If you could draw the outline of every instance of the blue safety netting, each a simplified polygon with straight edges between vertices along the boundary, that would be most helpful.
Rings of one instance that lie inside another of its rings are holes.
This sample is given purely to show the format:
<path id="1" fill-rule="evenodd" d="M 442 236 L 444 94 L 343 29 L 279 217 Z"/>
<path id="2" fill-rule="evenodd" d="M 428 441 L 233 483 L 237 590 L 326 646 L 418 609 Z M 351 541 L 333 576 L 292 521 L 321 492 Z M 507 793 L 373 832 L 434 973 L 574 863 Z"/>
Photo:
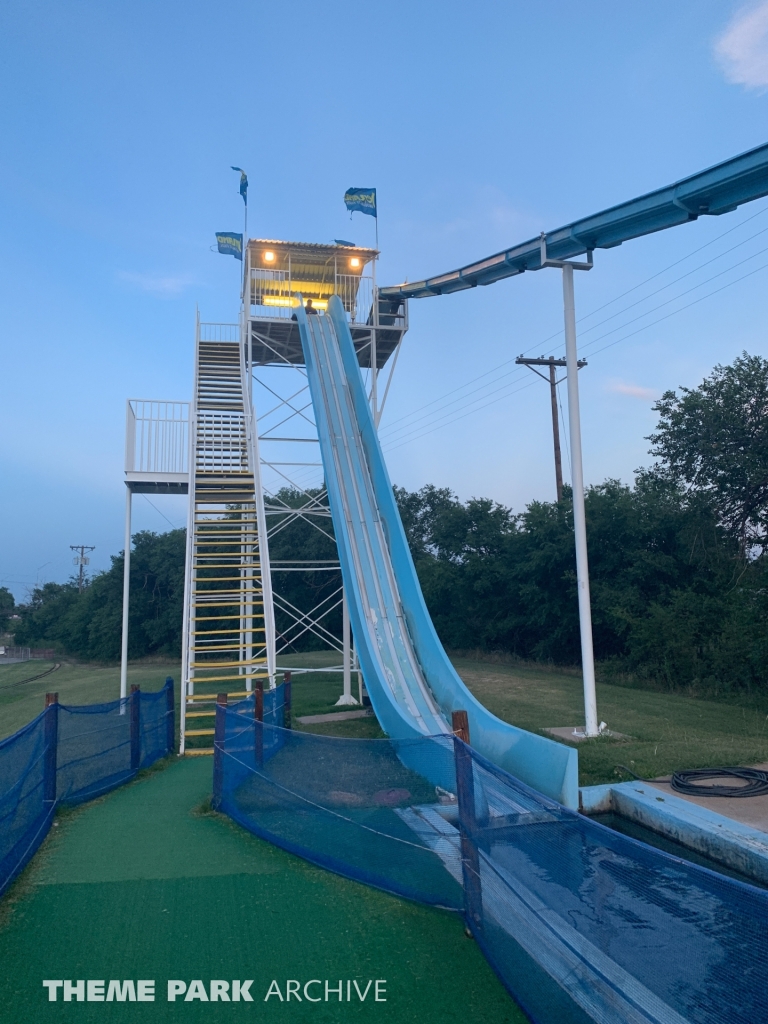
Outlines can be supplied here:
<path id="1" fill-rule="evenodd" d="M 141 768 L 147 767 L 170 752 L 174 744 L 173 684 L 170 679 L 163 689 L 154 693 L 135 693 L 125 700 L 81 707 L 53 704 L 28 725 L 0 743 L 0 894 L 4 891 L 38 848 L 48 831 L 58 804 L 76 804 L 100 795 L 133 778 Z"/>
<path id="2" fill-rule="evenodd" d="M 534 1021 L 579 1024 L 586 1022 L 641 1024 L 768 1024 L 768 893 L 676 858 L 613 831 L 538 794 L 451 736 L 403 740 L 354 740 L 300 733 L 253 721 L 252 707 L 237 705 L 224 712 L 224 737 L 216 752 L 214 805 L 252 832 L 319 865 L 399 895 L 460 912 L 501 980 Z"/>

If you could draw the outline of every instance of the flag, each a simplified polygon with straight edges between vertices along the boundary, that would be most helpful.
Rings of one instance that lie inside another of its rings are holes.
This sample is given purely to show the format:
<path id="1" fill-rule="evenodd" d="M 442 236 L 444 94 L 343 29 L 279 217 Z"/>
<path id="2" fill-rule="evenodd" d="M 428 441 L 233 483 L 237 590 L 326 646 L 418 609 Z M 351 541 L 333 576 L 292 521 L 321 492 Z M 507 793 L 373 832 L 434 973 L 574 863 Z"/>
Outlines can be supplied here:
<path id="1" fill-rule="evenodd" d="M 242 261 L 243 257 L 243 236 L 241 233 L 225 232 L 217 232 L 216 235 L 218 250 L 219 253 L 233 256 Z"/>
<path id="2" fill-rule="evenodd" d="M 377 217 L 376 188 L 349 188 L 344 195 L 344 201 L 347 208 L 352 212 L 357 211 Z"/>
<path id="3" fill-rule="evenodd" d="M 231 169 L 239 172 L 241 176 L 239 190 L 245 204 L 247 205 L 247 197 L 248 181 L 246 173 L 239 167 L 232 166 Z"/>

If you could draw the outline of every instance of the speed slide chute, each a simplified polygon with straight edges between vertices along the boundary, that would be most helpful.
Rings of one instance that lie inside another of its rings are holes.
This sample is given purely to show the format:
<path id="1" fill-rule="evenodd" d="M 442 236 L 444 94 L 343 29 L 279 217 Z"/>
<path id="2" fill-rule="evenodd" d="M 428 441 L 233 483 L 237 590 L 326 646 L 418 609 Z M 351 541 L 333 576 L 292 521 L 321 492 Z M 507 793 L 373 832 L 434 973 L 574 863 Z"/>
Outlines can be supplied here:
<path id="1" fill-rule="evenodd" d="M 307 316 L 300 302 L 297 315 L 322 455 L 330 506 L 357 653 L 372 707 L 383 730 L 394 740 L 450 733 L 451 712 L 461 709 L 467 711 L 472 745 L 483 756 L 517 778 L 569 808 L 578 808 L 577 751 L 499 720 L 474 698 L 454 669 L 439 640 L 427 610 L 402 525 L 363 384 L 359 365 L 341 299 L 331 296 L 327 314 Z"/>

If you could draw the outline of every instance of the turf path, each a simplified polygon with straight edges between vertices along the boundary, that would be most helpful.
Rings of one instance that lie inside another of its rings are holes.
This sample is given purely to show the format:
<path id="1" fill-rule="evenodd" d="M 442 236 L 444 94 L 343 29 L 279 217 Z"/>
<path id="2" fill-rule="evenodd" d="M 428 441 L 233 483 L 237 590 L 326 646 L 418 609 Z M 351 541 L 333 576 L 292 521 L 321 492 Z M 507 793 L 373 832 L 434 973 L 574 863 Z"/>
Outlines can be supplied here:
<path id="1" fill-rule="evenodd" d="M 395 898 L 323 871 L 255 838 L 224 818 L 203 811 L 210 789 L 211 761 L 202 758 L 179 761 L 72 813 L 63 815 L 23 877 L 0 907 L 0 1020 L 15 1024 L 136 1022 L 305 1021 L 456 1022 L 522 1024 L 527 1019 L 504 991 L 474 942 L 465 937 L 460 917 Z M 284 992 L 288 980 L 386 979 L 386 1002 L 357 1002 L 283 1003 L 263 1000 L 273 978 Z M 42 979 L 155 979 L 155 1003 L 80 1002 L 50 1003 Z M 167 1002 L 167 979 L 249 979 L 254 1002 Z"/>

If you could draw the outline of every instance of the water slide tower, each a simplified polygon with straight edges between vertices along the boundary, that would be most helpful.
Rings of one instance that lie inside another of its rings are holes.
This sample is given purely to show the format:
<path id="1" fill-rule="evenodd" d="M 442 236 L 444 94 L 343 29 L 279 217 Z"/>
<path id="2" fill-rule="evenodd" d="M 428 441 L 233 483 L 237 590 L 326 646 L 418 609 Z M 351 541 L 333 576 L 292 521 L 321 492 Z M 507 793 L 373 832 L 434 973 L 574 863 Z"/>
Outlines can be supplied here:
<path id="1" fill-rule="evenodd" d="M 275 686 L 278 655 L 287 655 L 310 633 L 313 644 L 338 653 L 340 664 L 325 665 L 323 671 L 338 671 L 343 679 L 342 703 L 357 703 L 351 692 L 352 655 L 348 615 L 337 556 L 315 560 L 300 558 L 270 560 L 270 537 L 281 534 L 281 550 L 290 549 L 290 531 L 304 524 L 332 538 L 331 520 L 295 309 L 301 300 L 323 316 L 331 295 L 338 295 L 344 305 L 360 366 L 365 375 L 375 423 L 379 422 L 407 323 L 407 300 L 380 298 L 376 285 L 376 250 L 343 243 L 321 244 L 251 239 L 245 249 L 242 305 L 239 323 L 196 322 L 194 391 L 190 402 L 130 400 L 127 405 L 126 458 L 126 528 L 121 695 L 127 691 L 131 500 L 134 493 L 180 493 L 189 495 L 182 654 L 180 753 L 211 753 L 216 694 L 224 691 L 237 700 L 261 686 Z M 317 575 L 319 600 L 311 607 L 301 607 L 284 595 L 288 574 L 299 572 L 307 579 Z M 342 636 L 331 624 L 342 610 Z M 383 388 L 379 374 L 393 355 Z"/>

